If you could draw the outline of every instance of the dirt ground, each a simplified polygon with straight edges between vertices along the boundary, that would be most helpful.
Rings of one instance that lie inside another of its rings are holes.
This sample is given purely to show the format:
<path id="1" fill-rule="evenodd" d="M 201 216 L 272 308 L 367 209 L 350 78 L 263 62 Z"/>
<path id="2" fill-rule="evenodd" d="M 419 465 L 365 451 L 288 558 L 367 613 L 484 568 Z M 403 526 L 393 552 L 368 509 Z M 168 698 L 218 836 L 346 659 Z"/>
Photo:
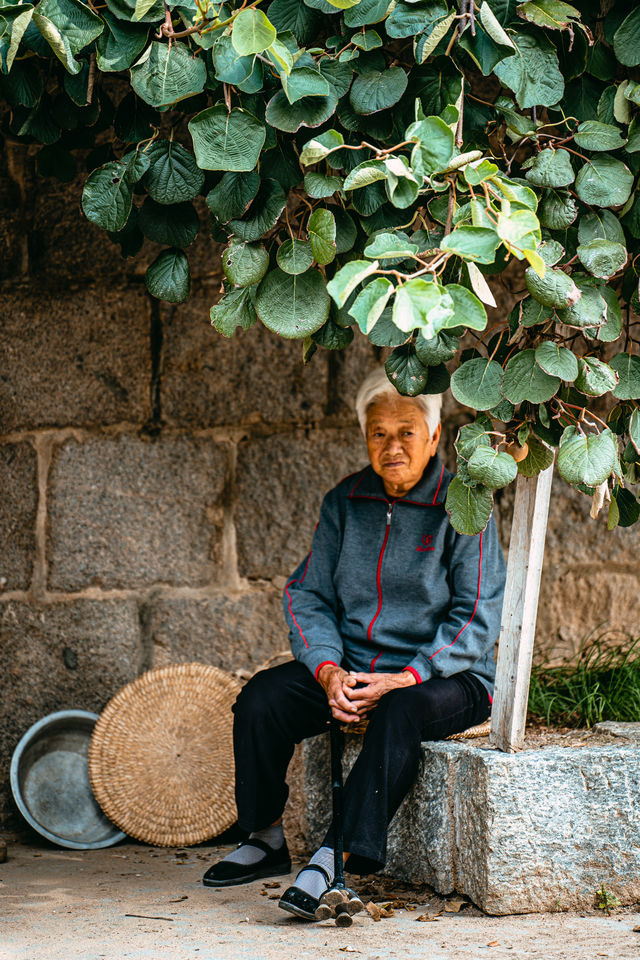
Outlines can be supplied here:
<path id="1" fill-rule="evenodd" d="M 32 844 L 10 843 L 8 861 L 0 865 L 0 960 L 272 960 L 338 960 L 349 953 L 363 960 L 462 960 L 528 958 L 539 960 L 591 960 L 600 957 L 633 960 L 640 958 L 640 912 L 628 908 L 606 916 L 596 909 L 585 914 L 544 914 L 491 918 L 455 897 L 443 900 L 424 888 L 401 887 L 378 877 L 359 883 L 363 898 L 379 904 L 391 915 L 376 921 L 368 914 L 359 914 L 349 930 L 337 928 L 331 921 L 312 925 L 291 917 L 277 908 L 277 898 L 290 878 L 222 890 L 205 889 L 200 882 L 205 868 L 231 848 L 204 846 L 182 850 L 159 849 L 131 843 L 99 851 L 64 851 L 34 840 Z"/>

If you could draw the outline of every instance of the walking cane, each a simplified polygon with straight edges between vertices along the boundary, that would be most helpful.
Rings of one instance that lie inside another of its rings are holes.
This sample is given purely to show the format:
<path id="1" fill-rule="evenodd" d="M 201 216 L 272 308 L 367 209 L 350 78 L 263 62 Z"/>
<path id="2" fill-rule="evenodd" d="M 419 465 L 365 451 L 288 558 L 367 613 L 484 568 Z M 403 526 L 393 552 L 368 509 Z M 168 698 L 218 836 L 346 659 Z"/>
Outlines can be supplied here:
<path id="1" fill-rule="evenodd" d="M 321 896 L 320 903 L 315 912 L 316 919 L 321 920 L 335 917 L 336 926 L 347 927 L 352 925 L 354 915 L 365 907 L 356 892 L 346 886 L 344 878 L 343 788 L 342 753 L 343 737 L 339 722 L 333 717 L 330 722 L 330 740 L 334 857 L 334 880 L 332 886 Z"/>

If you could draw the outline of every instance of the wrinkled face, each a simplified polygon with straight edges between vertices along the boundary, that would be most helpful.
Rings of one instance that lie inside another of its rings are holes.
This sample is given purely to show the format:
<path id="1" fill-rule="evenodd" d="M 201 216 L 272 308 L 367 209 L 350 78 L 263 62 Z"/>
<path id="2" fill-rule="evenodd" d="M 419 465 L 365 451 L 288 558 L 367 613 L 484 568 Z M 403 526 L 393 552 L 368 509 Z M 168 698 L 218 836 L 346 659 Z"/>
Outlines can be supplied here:
<path id="1" fill-rule="evenodd" d="M 382 479 L 387 493 L 392 496 L 402 496 L 418 483 L 430 459 L 435 453 L 441 433 L 440 423 L 432 438 L 422 410 L 410 397 L 392 398 L 384 397 L 370 405 L 367 411 L 366 432 L 366 441 L 371 464 L 374 470 Z"/>

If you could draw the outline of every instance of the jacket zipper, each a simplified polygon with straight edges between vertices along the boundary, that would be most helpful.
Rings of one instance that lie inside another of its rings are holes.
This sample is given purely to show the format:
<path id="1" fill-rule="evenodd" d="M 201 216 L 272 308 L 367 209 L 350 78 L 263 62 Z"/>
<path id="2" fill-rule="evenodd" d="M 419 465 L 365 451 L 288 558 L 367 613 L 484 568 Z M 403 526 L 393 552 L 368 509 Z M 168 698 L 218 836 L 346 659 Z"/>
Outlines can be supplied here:
<path id="1" fill-rule="evenodd" d="M 381 569 L 383 558 L 389 535 L 392 511 L 394 503 L 388 501 L 388 509 L 386 517 L 386 529 L 378 560 L 376 577 L 378 597 L 378 606 L 375 614 L 368 627 L 367 636 L 368 641 L 372 642 L 372 631 L 375 623 L 381 611 L 382 603 L 381 576 Z"/>

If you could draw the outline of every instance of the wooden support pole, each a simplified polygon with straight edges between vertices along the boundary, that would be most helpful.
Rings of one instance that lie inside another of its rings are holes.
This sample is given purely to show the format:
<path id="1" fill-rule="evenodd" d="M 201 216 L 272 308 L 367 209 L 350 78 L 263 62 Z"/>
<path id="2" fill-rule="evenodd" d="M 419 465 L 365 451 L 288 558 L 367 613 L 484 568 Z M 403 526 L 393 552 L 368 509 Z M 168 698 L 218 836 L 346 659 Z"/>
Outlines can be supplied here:
<path id="1" fill-rule="evenodd" d="M 539 592 L 553 471 L 553 464 L 533 479 L 518 475 L 517 481 L 508 560 L 491 725 L 491 743 L 499 749 L 508 752 L 513 752 L 523 747 Z"/>

